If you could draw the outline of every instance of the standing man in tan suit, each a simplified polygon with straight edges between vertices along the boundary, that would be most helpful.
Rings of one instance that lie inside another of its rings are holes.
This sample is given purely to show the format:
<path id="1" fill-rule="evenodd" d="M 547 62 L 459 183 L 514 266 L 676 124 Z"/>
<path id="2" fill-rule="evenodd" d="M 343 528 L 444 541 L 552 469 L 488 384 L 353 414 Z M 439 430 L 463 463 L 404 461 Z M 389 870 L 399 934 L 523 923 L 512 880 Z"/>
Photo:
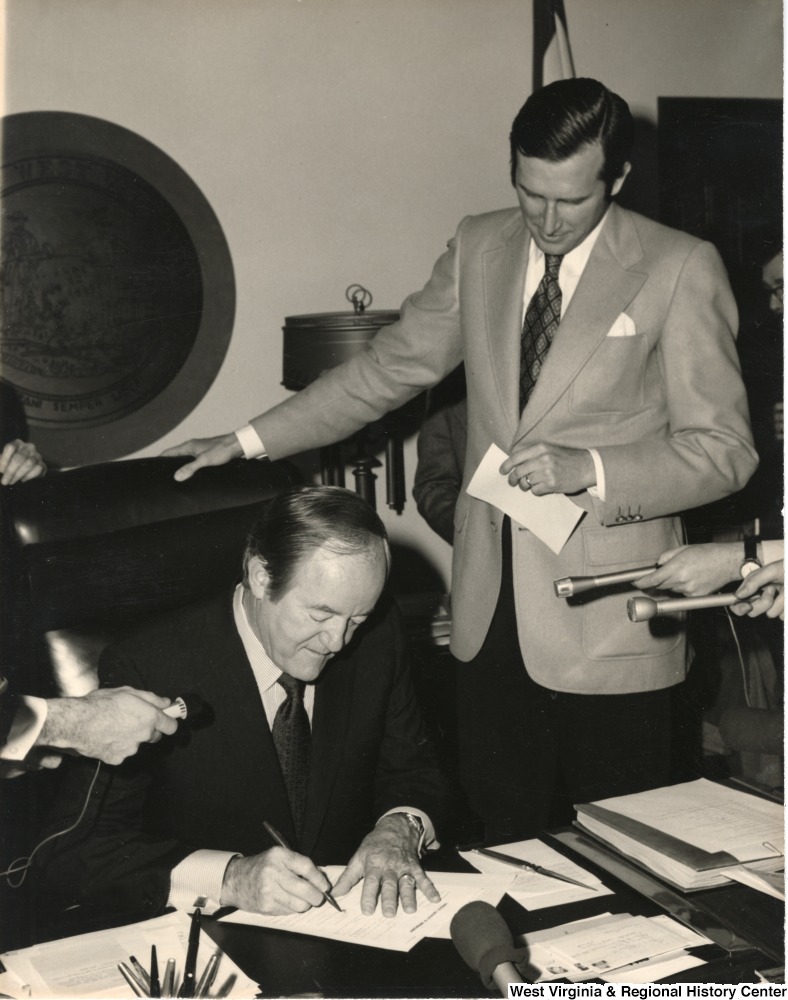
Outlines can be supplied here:
<path id="1" fill-rule="evenodd" d="M 670 688 L 685 679 L 686 645 L 682 622 L 658 630 L 629 623 L 625 609 L 631 588 L 575 603 L 555 598 L 552 581 L 567 575 L 609 572 L 654 563 L 660 552 L 683 541 L 680 512 L 730 494 L 744 485 L 757 465 L 735 347 L 737 312 L 723 266 L 714 246 L 620 208 L 613 200 L 627 179 L 633 127 L 628 104 L 595 80 L 570 78 L 534 92 L 515 118 L 510 137 L 512 179 L 520 206 L 464 219 L 424 289 L 404 301 L 399 322 L 383 329 L 365 350 L 234 434 L 184 443 L 168 453 L 199 456 L 175 476 L 183 480 L 203 466 L 263 454 L 275 459 L 340 440 L 437 382 L 464 360 L 468 390 L 468 440 L 463 487 L 454 519 L 452 651 L 465 665 L 458 672 L 461 780 L 490 840 L 530 834 L 564 818 L 571 803 L 663 784 L 669 776 Z M 492 443 L 509 454 L 501 469 L 514 489 L 567 494 L 586 513 L 558 556 L 496 508 L 463 491 Z"/>

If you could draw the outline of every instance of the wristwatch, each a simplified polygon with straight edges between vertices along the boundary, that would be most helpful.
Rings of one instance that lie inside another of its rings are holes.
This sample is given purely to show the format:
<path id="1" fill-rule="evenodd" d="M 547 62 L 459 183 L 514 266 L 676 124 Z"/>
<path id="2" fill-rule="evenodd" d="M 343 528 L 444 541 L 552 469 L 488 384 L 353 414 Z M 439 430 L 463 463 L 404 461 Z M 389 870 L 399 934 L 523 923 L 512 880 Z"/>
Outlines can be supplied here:
<path id="1" fill-rule="evenodd" d="M 748 536 L 744 538 L 744 560 L 741 565 L 739 570 L 741 578 L 744 579 L 758 569 L 762 568 L 762 564 L 757 555 L 757 546 L 760 539 L 758 536 Z"/>
<path id="2" fill-rule="evenodd" d="M 402 816 L 416 833 L 418 838 L 417 849 L 418 856 L 421 857 L 424 853 L 424 848 L 425 830 L 423 820 L 417 814 L 402 811 L 390 815 Z"/>

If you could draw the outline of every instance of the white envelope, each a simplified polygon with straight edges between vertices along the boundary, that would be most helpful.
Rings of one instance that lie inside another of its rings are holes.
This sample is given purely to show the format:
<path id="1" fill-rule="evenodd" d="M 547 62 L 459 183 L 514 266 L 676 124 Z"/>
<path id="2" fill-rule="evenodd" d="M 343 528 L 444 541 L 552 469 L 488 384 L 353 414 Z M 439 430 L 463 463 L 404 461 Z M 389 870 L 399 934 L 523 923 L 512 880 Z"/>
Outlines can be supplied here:
<path id="1" fill-rule="evenodd" d="M 627 337 L 636 335 L 637 331 L 634 322 L 627 314 L 622 312 L 613 323 L 605 337 Z"/>
<path id="2" fill-rule="evenodd" d="M 555 553 L 559 553 L 585 511 L 563 494 L 551 494 L 536 497 L 531 491 L 523 491 L 517 486 L 509 486 L 508 478 L 499 472 L 500 466 L 508 456 L 493 443 L 477 468 L 467 488 L 468 494 L 491 504 L 510 516 L 516 522 L 529 530 Z"/>

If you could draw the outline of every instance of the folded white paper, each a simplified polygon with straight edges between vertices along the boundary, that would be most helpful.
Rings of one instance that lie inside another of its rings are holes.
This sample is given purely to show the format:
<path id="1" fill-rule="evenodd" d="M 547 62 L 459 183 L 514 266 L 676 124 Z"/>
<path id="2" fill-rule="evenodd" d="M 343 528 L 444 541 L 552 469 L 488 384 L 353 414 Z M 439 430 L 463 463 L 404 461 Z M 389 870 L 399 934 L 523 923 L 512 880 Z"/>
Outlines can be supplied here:
<path id="1" fill-rule="evenodd" d="M 509 484 L 507 477 L 501 474 L 499 468 L 508 456 L 496 445 L 492 444 L 477 468 L 467 488 L 467 493 L 498 508 L 520 525 L 528 529 L 555 553 L 559 553 L 585 511 L 563 494 L 551 494 L 539 496 Z"/>

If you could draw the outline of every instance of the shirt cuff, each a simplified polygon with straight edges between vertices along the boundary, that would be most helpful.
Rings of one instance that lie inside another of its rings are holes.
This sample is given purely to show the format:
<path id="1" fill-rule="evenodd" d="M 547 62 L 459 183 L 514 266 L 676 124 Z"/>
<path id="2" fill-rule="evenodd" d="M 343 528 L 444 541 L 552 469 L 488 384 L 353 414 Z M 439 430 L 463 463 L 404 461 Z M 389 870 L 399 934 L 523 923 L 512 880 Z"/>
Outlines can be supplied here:
<path id="1" fill-rule="evenodd" d="M 761 562 L 765 565 L 784 558 L 784 540 L 762 540 L 758 543 L 762 556 Z"/>
<path id="2" fill-rule="evenodd" d="M 47 717 L 48 707 L 45 699 L 31 696 L 21 696 L 17 710 L 13 720 L 7 741 L 0 751 L 0 760 L 22 761 L 34 745 L 43 727 Z"/>
<path id="3" fill-rule="evenodd" d="M 592 496 L 597 498 L 603 502 L 606 500 L 606 489 L 604 467 L 599 452 L 593 448 L 589 448 L 588 450 L 594 462 L 596 478 L 596 484 L 588 488 L 588 493 Z"/>
<path id="4" fill-rule="evenodd" d="M 170 890 L 167 905 L 180 910 L 191 910 L 198 905 L 205 915 L 210 915 L 221 907 L 220 901 L 224 875 L 230 860 L 241 855 L 236 853 L 203 849 L 194 852 L 183 859 L 171 872 Z"/>
<path id="5" fill-rule="evenodd" d="M 424 850 L 436 850 L 441 846 L 437 840 L 434 827 L 428 815 L 418 808 L 407 806 L 401 806 L 389 810 L 381 816 L 378 822 L 387 816 L 399 813 L 411 813 L 421 819 L 424 827 L 424 832 L 418 847 L 419 854 Z"/>
<path id="6" fill-rule="evenodd" d="M 241 446 L 245 459 L 252 459 L 266 457 L 266 449 L 261 439 L 251 424 L 247 424 L 234 432 Z"/>

